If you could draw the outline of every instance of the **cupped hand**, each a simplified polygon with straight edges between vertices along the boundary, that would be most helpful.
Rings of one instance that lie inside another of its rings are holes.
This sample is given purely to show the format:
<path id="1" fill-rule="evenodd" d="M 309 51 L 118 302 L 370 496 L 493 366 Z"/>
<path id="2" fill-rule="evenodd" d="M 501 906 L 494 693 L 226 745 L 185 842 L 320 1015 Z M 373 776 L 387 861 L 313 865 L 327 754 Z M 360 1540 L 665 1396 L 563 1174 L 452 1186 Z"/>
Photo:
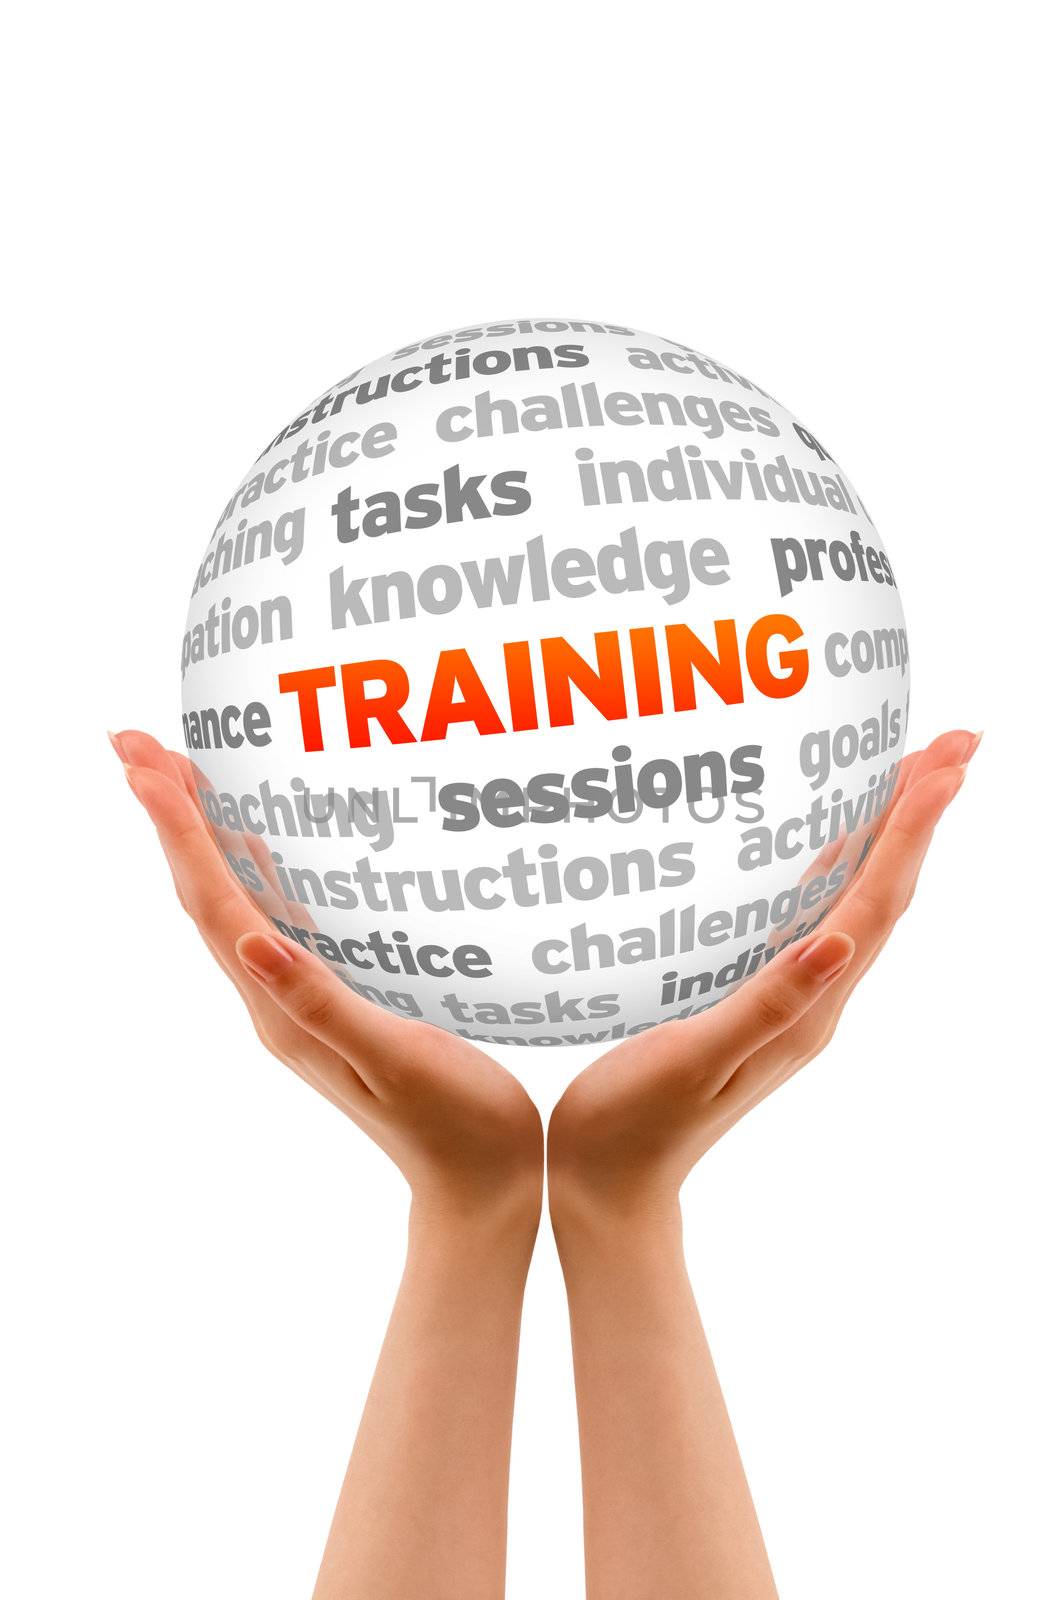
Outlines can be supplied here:
<path id="1" fill-rule="evenodd" d="M 854 988 L 875 959 L 910 900 L 937 822 L 959 789 L 979 738 L 961 730 L 941 735 L 929 748 L 904 759 L 893 799 L 865 863 L 818 933 L 788 946 L 725 1001 L 697 1017 L 656 1027 L 604 1054 L 572 1082 L 555 1107 L 548 1130 L 549 1195 L 555 1230 L 577 1218 L 592 1218 L 594 1212 L 631 1214 L 672 1210 L 683 1181 L 702 1155 L 735 1123 L 825 1047 Z M 863 846 L 860 839 L 846 841 L 846 853 L 855 859 Z"/>
<path id="2" fill-rule="evenodd" d="M 187 757 L 168 751 L 147 734 L 133 730 L 111 737 L 131 786 L 155 826 L 181 902 L 205 942 L 242 997 L 258 1035 L 269 1050 L 341 1110 L 395 1161 L 412 1188 L 414 1206 L 423 1216 L 433 1210 L 519 1219 L 539 1216 L 543 1171 L 543 1133 L 538 1111 L 518 1080 L 470 1044 L 429 1024 L 391 1014 L 349 989 L 319 958 L 278 933 L 267 911 L 284 920 L 287 909 L 260 841 L 238 835 L 238 850 L 252 855 L 261 871 L 263 891 L 256 900 L 233 873 L 197 799 L 197 776 Z"/>

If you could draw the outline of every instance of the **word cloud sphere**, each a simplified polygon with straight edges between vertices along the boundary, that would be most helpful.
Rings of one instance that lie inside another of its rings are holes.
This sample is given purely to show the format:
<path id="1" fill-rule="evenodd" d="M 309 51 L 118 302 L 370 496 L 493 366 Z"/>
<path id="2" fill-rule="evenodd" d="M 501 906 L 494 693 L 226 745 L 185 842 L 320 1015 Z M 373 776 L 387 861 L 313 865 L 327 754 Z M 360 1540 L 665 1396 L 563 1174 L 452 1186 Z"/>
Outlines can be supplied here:
<path id="1" fill-rule="evenodd" d="M 809 936 L 855 874 L 895 788 L 908 708 L 908 645 L 894 572 L 863 500 L 821 442 L 755 382 L 686 345 L 607 322 L 534 318 L 465 327 L 408 344 L 343 378 L 279 429 L 223 509 L 195 578 L 182 653 L 184 732 L 204 809 L 232 871 L 273 921 L 370 1002 L 489 1044 L 537 1047 L 612 1041 L 713 1006 L 792 941 Z"/>

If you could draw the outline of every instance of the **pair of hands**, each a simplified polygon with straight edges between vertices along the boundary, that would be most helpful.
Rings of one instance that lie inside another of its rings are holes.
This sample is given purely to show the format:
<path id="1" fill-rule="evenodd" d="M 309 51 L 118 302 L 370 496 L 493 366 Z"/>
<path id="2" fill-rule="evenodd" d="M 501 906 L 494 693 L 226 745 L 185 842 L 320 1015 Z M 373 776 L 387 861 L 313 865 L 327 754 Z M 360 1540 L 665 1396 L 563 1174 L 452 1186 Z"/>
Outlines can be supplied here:
<path id="1" fill-rule="evenodd" d="M 111 737 L 132 788 L 157 830 L 182 905 L 241 996 L 264 1045 L 360 1126 L 396 1163 L 408 1181 L 419 1214 L 538 1222 L 546 1146 L 536 1105 L 514 1077 L 467 1041 L 427 1024 L 391 1015 L 349 990 L 319 959 L 277 933 L 262 907 L 232 875 L 196 799 L 196 774 L 186 756 L 168 751 L 145 733 L 132 730 Z M 681 1185 L 696 1162 L 725 1132 L 826 1046 L 850 995 L 908 906 L 936 824 L 959 788 L 979 738 L 957 729 L 904 760 L 895 794 L 864 867 L 829 913 L 824 930 L 785 949 L 719 1006 L 686 1021 L 658 1026 L 609 1051 L 572 1081 L 553 1111 L 546 1137 L 550 1202 L 557 1231 L 570 1220 L 610 1219 L 675 1205 Z M 863 835 L 831 847 L 811 871 L 831 866 L 839 855 L 859 858 Z"/>

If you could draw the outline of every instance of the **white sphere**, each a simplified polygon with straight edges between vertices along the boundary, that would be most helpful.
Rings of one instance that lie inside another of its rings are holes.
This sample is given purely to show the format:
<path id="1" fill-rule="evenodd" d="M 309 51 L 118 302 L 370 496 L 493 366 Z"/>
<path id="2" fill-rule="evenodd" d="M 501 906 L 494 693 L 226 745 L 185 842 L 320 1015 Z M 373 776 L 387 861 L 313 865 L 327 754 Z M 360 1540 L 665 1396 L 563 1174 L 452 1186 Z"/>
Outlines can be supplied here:
<path id="1" fill-rule="evenodd" d="M 867 840 L 892 793 L 907 724 L 908 654 L 901 604 L 884 547 L 852 482 L 805 426 L 747 377 L 678 343 L 606 322 L 526 319 L 459 329 L 410 344 L 344 378 L 277 432 L 223 510 L 195 580 L 183 649 L 184 732 L 205 808 L 233 870 L 281 930 L 311 949 L 373 1003 L 494 1045 L 609 1043 L 715 1003 L 791 939 L 806 936 L 849 883 L 857 852 L 835 862 L 835 841 L 847 830 Z"/>

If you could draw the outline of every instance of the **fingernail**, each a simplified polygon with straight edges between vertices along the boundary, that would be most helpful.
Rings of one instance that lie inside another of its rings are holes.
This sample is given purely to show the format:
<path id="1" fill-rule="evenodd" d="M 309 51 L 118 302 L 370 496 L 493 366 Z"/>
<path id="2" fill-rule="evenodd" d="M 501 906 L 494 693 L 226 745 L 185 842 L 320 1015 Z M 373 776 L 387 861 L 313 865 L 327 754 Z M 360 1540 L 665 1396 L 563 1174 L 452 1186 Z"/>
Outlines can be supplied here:
<path id="1" fill-rule="evenodd" d="M 286 947 L 270 935 L 260 934 L 251 934 L 242 937 L 237 943 L 236 949 L 241 961 L 260 981 L 269 982 L 284 975 L 294 964 L 293 957 Z"/>
<path id="2" fill-rule="evenodd" d="M 973 735 L 968 750 L 964 757 L 963 765 L 966 766 L 970 761 L 976 752 L 981 742 L 984 730 Z"/>
<path id="3" fill-rule="evenodd" d="M 110 742 L 115 752 L 124 765 L 124 756 L 120 736 L 108 730 L 107 735 Z"/>
<path id="4" fill-rule="evenodd" d="M 841 935 L 828 933 L 813 939 L 799 954 L 797 960 L 799 965 L 803 965 L 812 975 L 821 981 L 827 981 L 838 975 L 849 963 L 855 951 L 855 947 L 851 940 Z"/>

